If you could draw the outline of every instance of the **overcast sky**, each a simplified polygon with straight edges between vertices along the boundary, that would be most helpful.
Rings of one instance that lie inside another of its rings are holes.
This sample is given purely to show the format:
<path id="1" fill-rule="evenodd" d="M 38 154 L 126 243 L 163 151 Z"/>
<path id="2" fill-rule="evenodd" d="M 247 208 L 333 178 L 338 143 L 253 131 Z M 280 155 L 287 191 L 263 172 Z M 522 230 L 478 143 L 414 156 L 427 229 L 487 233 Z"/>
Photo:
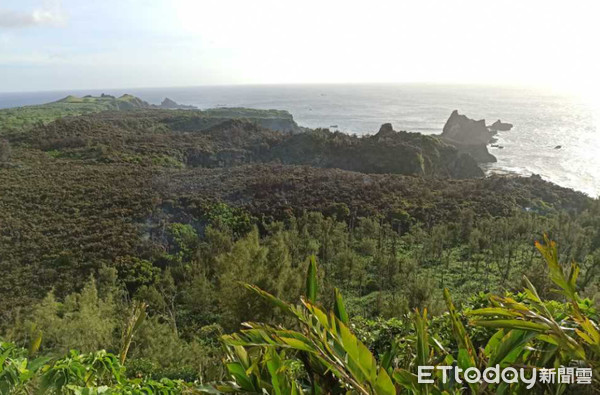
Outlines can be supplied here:
<path id="1" fill-rule="evenodd" d="M 181 86 L 220 84 L 378 82 L 428 82 L 542 85 L 588 91 L 598 88 L 598 48 L 600 7 L 597 1 L 511 0 L 326 1 L 206 0 L 0 0 L 0 91 Z"/>

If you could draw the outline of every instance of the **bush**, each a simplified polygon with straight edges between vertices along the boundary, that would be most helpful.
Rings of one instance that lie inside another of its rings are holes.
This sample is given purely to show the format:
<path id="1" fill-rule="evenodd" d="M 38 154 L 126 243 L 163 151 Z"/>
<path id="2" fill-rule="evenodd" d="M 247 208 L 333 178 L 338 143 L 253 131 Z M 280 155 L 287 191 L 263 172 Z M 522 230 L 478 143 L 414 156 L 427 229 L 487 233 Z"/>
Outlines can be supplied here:
<path id="1" fill-rule="evenodd" d="M 11 157 L 11 147 L 8 141 L 6 140 L 0 140 L 0 163 L 6 163 L 10 161 Z"/>
<path id="2" fill-rule="evenodd" d="M 542 300 L 529 280 L 524 276 L 525 292 L 515 296 L 490 296 L 487 306 L 473 310 L 457 310 L 446 288 L 443 293 L 448 312 L 437 332 L 426 311 L 417 309 L 410 319 L 413 329 L 409 334 L 401 323 L 391 321 L 391 328 L 381 324 L 362 323 L 355 335 L 340 294 L 336 289 L 334 308 L 327 313 L 316 301 L 317 278 L 315 260 L 308 267 L 306 293 L 300 304 L 289 304 L 251 284 L 245 286 L 281 310 L 296 322 L 291 329 L 252 322 L 246 324 L 248 329 L 222 338 L 229 351 L 227 367 L 234 382 L 214 384 L 214 389 L 227 392 L 301 393 L 304 387 L 312 393 L 346 394 L 350 392 L 368 395 L 422 394 L 497 393 L 562 393 L 566 391 L 598 391 L 598 380 L 591 381 L 592 386 L 575 389 L 560 383 L 533 382 L 489 383 L 442 380 L 442 372 L 432 373 L 432 383 L 419 383 L 417 373 L 419 366 L 453 366 L 461 369 L 476 368 L 482 371 L 489 367 L 538 369 L 574 366 L 590 368 L 596 378 L 600 371 L 600 332 L 598 328 L 598 316 L 590 301 L 580 297 L 576 289 L 579 267 L 574 263 L 566 273 L 559 261 L 556 245 L 546 238 L 545 245 L 535 244 L 548 265 L 549 276 L 565 302 Z M 492 329 L 481 342 L 472 336 L 474 327 L 480 327 L 485 331 L 474 331 L 477 336 L 486 334 L 485 329 Z M 385 332 L 370 336 L 369 328 L 385 328 Z M 389 346 L 376 343 L 388 336 Z M 371 350 L 362 342 L 361 338 L 372 343 Z M 442 341 L 452 333 L 453 342 Z M 395 332 L 403 335 L 399 341 L 394 336 Z"/>

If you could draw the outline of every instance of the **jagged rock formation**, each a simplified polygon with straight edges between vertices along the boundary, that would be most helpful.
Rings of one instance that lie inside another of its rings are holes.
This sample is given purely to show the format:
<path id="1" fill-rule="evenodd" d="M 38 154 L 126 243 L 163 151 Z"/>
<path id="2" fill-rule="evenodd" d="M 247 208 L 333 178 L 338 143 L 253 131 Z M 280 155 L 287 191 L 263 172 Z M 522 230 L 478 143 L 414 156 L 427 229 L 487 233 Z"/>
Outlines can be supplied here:
<path id="1" fill-rule="evenodd" d="M 275 160 L 282 163 L 306 165 L 325 168 L 336 168 L 365 173 L 386 173 L 415 175 L 433 177 L 471 178 L 484 176 L 482 171 L 471 157 L 459 153 L 455 148 L 444 143 L 437 138 L 416 133 L 395 132 L 390 124 L 384 124 L 376 135 L 360 137 L 352 136 L 339 132 L 332 132 L 327 129 L 309 130 L 305 132 L 286 136 L 283 140 L 270 148 L 267 155 L 270 161 Z"/>
<path id="2" fill-rule="evenodd" d="M 504 131 L 508 131 L 512 129 L 513 125 L 509 123 L 504 123 L 500 121 L 502 120 L 498 120 L 492 124 L 488 127 L 489 130 L 493 132 Z"/>
<path id="3" fill-rule="evenodd" d="M 485 120 L 480 120 L 476 121 L 458 113 L 458 111 L 454 110 L 444 126 L 443 131 L 440 137 L 444 141 L 456 147 L 459 152 L 471 155 L 477 162 L 481 163 L 496 162 L 496 158 L 488 152 L 487 145 L 492 141 L 494 133 L 490 132 L 485 124 Z"/>

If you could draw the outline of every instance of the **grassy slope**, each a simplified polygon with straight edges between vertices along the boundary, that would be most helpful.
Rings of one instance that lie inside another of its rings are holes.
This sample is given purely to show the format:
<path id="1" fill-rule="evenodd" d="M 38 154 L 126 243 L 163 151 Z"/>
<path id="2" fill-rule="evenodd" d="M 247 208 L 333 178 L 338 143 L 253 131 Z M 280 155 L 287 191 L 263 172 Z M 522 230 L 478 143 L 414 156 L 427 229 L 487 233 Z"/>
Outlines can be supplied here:
<path id="1" fill-rule="evenodd" d="M 126 94 L 117 98 L 111 96 L 97 97 L 78 97 L 71 95 L 55 102 L 38 105 L 4 109 L 0 109 L 0 135 L 8 130 L 14 130 L 23 131 L 40 122 L 46 124 L 59 118 L 75 116 L 113 110 L 125 110 L 149 108 L 151 105 L 134 96 Z M 265 110 L 242 108 L 217 108 L 202 111 L 196 110 L 185 110 L 190 117 L 225 119 L 238 118 L 265 120 L 279 120 L 288 122 L 296 127 L 292 116 L 289 112 L 281 110 Z"/>
<path id="2" fill-rule="evenodd" d="M 80 97 L 70 96 L 55 102 L 38 105 L 13 108 L 4 109 L 0 110 L 0 131 L 8 129 L 18 129 L 23 130 L 40 122 L 47 123 L 59 118 L 63 117 L 94 113 L 110 110 L 117 110 L 121 107 L 126 106 L 132 106 L 136 98 L 130 95 L 125 95 L 119 98 L 105 97 Z"/>

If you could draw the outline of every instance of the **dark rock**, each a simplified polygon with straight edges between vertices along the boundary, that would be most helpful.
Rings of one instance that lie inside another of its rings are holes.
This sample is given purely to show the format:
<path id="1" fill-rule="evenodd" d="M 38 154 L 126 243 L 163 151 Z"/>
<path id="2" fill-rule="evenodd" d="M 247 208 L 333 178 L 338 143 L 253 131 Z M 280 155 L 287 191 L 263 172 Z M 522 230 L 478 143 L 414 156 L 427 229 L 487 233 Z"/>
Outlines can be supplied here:
<path id="1" fill-rule="evenodd" d="M 471 156 L 459 153 L 456 149 L 435 137 L 401 131 L 395 132 L 390 124 L 384 125 L 379 133 L 373 136 L 355 137 L 339 132 L 332 132 L 326 129 L 308 130 L 302 133 L 293 134 L 266 129 L 258 123 L 247 120 L 233 119 L 193 133 L 197 136 L 203 135 L 202 141 L 211 143 L 187 148 L 184 161 L 187 166 L 212 168 L 237 166 L 242 164 L 261 162 L 276 162 L 326 168 L 336 168 L 364 173 L 379 174 L 404 174 L 430 177 L 453 178 L 477 178 L 485 175 Z"/>
<path id="2" fill-rule="evenodd" d="M 479 163 L 496 162 L 496 158 L 488 152 L 487 145 L 493 140 L 493 134 L 487 128 L 485 124 L 485 120 L 480 120 L 476 121 L 458 113 L 458 111 L 454 110 L 444 126 L 443 131 L 440 137 L 444 141 L 456 147 L 459 152 L 469 154 Z"/>
<path id="3" fill-rule="evenodd" d="M 508 131 L 512 129 L 513 125 L 509 123 L 504 123 L 500 120 L 495 121 L 492 125 L 488 126 L 489 130 L 494 132 L 501 131 Z"/>
<path id="4" fill-rule="evenodd" d="M 563 147 L 560 145 L 558 145 L 553 148 L 555 149 L 560 149 Z"/>
<path id="5" fill-rule="evenodd" d="M 394 132 L 393 127 L 391 123 L 385 123 L 383 124 L 382 124 L 378 133 L 385 133 Z"/>
<path id="6" fill-rule="evenodd" d="M 497 158 L 489 152 L 485 145 L 462 145 L 453 143 L 449 143 L 452 145 L 461 153 L 468 154 L 478 163 L 492 163 L 497 162 Z"/>
<path id="7" fill-rule="evenodd" d="M 476 121 L 458 113 L 458 111 L 454 110 L 444 126 L 442 136 L 443 139 L 452 141 L 463 144 L 488 144 L 493 136 L 488 130 L 485 124 L 485 120 L 480 120 Z"/>
<path id="8" fill-rule="evenodd" d="M 472 178 L 483 177 L 484 173 L 470 155 L 463 155 L 454 147 L 445 143 L 436 137 L 402 131 L 394 131 L 391 124 L 384 124 L 378 133 L 370 136 L 358 137 L 324 129 L 308 130 L 302 133 L 288 135 L 280 143 L 275 143 L 269 151 L 269 161 L 277 161 L 282 163 L 304 165 L 327 168 L 336 168 L 364 173 L 381 174 L 404 174 L 429 177 Z"/>
<path id="9" fill-rule="evenodd" d="M 392 124 L 390 123 L 384 123 L 386 124 L 382 124 L 379 131 L 379 132 L 374 136 L 380 140 L 389 137 L 393 136 L 397 133 L 393 130 Z"/>

